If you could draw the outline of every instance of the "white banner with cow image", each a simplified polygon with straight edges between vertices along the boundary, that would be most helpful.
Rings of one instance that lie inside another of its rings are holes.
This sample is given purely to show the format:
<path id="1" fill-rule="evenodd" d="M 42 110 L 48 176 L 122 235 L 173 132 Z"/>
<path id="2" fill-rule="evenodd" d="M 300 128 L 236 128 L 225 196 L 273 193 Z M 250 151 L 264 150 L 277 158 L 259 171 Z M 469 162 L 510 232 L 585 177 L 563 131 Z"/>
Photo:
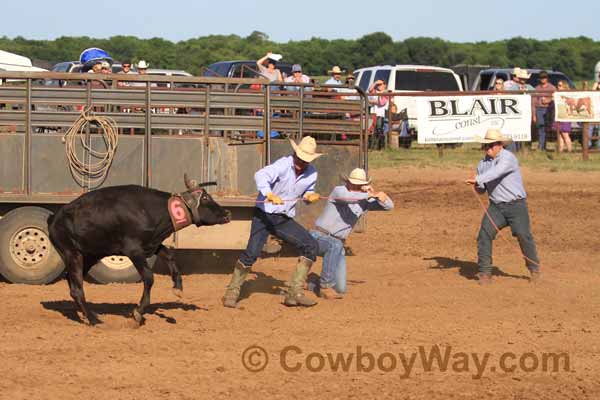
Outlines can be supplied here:
<path id="1" fill-rule="evenodd" d="M 555 108 L 555 120 L 562 122 L 600 122 L 600 91 L 588 91 L 586 92 L 554 92 L 553 96 Z"/>
<path id="2" fill-rule="evenodd" d="M 476 142 L 478 137 L 483 137 L 488 129 L 492 128 L 500 130 L 505 136 L 510 137 L 515 141 L 531 141 L 532 106 L 531 96 L 524 94 L 497 94 L 485 94 L 487 95 L 428 97 L 417 97 L 418 143 L 425 144 Z"/>

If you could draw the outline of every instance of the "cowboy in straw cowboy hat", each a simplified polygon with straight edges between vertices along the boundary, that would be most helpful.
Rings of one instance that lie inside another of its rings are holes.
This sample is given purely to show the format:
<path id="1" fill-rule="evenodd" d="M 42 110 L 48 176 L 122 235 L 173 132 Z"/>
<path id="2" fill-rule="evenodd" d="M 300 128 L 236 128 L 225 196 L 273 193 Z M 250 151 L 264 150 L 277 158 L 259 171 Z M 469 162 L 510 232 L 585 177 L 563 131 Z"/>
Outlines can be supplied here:
<path id="1" fill-rule="evenodd" d="M 360 217 L 369 211 L 388 211 L 393 209 L 394 204 L 390 197 L 383 192 L 377 192 L 370 186 L 371 180 L 364 169 L 356 168 L 347 175 L 341 175 L 345 183 L 334 188 L 329 196 L 328 201 L 323 211 L 315 223 L 315 227 L 310 233 L 318 242 L 319 255 L 323 257 L 322 273 L 318 282 L 309 281 L 309 289 L 317 291 L 320 297 L 327 299 L 334 299 L 341 298 L 346 291 L 346 265 L 344 247 L 345 241 Z"/>
<path id="2" fill-rule="evenodd" d="M 288 306 L 311 306 L 317 303 L 304 294 L 303 286 L 309 271 L 317 256 L 318 247 L 316 241 L 305 228 L 294 220 L 297 200 L 301 197 L 307 204 L 320 200 L 320 196 L 315 190 L 317 171 L 310 163 L 322 155 L 316 151 L 317 144 L 314 138 L 306 136 L 298 144 L 290 140 L 294 153 L 283 157 L 256 172 L 255 177 L 258 195 L 251 226 L 251 231 L 246 250 L 241 255 L 236 263 L 232 277 L 223 298 L 224 307 L 236 307 L 241 287 L 247 276 L 251 267 L 256 261 L 270 233 L 271 234 L 295 246 L 300 253 L 297 266 L 293 274 L 288 292 L 283 303 Z"/>
<path id="3" fill-rule="evenodd" d="M 342 70 L 339 66 L 335 65 L 332 69 L 328 71 L 328 74 L 332 76 L 324 83 L 327 85 L 342 85 L 343 83 L 341 79 L 342 79 L 342 74 L 344 74 L 346 70 Z"/>
<path id="4" fill-rule="evenodd" d="M 483 144 L 485 156 L 478 164 L 476 177 L 465 180 L 467 184 L 473 185 L 478 193 L 482 194 L 487 191 L 489 198 L 489 204 L 488 209 L 482 220 L 477 240 L 478 248 L 479 284 L 490 284 L 492 280 L 492 243 L 498 232 L 496 228 L 501 229 L 510 225 L 513 236 L 517 237 L 520 247 L 525 259 L 526 266 L 530 272 L 531 282 L 538 282 L 540 275 L 540 264 L 534 239 L 530 227 L 530 221 L 527 204 L 527 196 L 524 186 L 518 160 L 514 154 L 507 150 L 503 149 L 503 143 L 511 140 L 496 129 L 489 129 L 484 136 L 477 140 Z"/>

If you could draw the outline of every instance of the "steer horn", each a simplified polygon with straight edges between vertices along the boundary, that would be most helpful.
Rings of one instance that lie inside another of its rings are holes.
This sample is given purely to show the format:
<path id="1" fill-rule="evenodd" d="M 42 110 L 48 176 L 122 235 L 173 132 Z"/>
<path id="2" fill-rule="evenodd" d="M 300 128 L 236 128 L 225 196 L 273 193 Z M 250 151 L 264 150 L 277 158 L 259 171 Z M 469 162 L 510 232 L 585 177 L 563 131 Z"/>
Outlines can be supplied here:
<path id="1" fill-rule="evenodd" d="M 200 188 L 208 186 L 216 186 L 218 182 L 214 181 L 211 181 L 207 182 L 199 183 L 195 180 L 190 180 L 187 175 L 187 173 L 184 173 L 184 181 L 187 188 L 187 189 L 191 190 L 196 188 Z"/>

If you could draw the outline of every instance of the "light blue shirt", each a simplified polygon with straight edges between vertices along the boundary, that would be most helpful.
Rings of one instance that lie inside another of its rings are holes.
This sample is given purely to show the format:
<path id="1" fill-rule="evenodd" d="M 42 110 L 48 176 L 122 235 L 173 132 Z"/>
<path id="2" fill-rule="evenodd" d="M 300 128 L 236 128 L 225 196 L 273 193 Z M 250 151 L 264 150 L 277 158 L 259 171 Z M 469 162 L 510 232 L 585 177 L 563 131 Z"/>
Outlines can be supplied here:
<path id="1" fill-rule="evenodd" d="M 316 226 L 328 232 L 337 238 L 344 239 L 348 237 L 360 216 L 369 211 L 391 210 L 394 206 L 393 201 L 388 197 L 386 201 L 382 202 L 375 198 L 369 198 L 368 194 L 364 192 L 349 191 L 344 185 L 334 187 L 330 195 L 328 201 L 323 211 L 315 223 Z"/>
<path id="2" fill-rule="evenodd" d="M 284 214 L 292 218 L 295 216 L 295 208 L 298 199 L 302 198 L 305 193 L 310 192 L 314 192 L 317 179 L 317 171 L 310 163 L 301 175 L 296 176 L 293 160 L 293 156 L 289 155 L 281 158 L 269 165 L 264 167 L 255 173 L 255 180 L 259 194 L 258 194 L 256 206 L 267 213 L 274 214 Z M 266 195 L 271 192 L 284 200 L 284 205 L 275 205 L 269 202 L 262 202 L 266 199 Z"/>
<path id="3" fill-rule="evenodd" d="M 482 193 L 487 191 L 491 202 L 496 203 L 508 202 L 520 199 L 524 199 L 528 196 L 525 191 L 518 160 L 514 154 L 507 150 L 503 149 L 497 154 L 496 158 L 486 157 L 480 161 L 477 167 L 476 188 L 478 192 Z"/>

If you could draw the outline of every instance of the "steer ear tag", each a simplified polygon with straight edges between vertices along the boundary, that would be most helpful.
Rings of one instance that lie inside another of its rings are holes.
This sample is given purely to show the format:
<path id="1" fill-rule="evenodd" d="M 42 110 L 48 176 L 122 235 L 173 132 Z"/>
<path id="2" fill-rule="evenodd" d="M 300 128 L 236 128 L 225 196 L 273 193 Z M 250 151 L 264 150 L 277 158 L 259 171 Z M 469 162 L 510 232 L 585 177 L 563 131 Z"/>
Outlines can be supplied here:
<path id="1" fill-rule="evenodd" d="M 192 224 L 192 218 L 190 213 L 188 209 L 180 197 L 173 196 L 168 199 L 168 211 L 175 231 L 180 230 Z"/>

